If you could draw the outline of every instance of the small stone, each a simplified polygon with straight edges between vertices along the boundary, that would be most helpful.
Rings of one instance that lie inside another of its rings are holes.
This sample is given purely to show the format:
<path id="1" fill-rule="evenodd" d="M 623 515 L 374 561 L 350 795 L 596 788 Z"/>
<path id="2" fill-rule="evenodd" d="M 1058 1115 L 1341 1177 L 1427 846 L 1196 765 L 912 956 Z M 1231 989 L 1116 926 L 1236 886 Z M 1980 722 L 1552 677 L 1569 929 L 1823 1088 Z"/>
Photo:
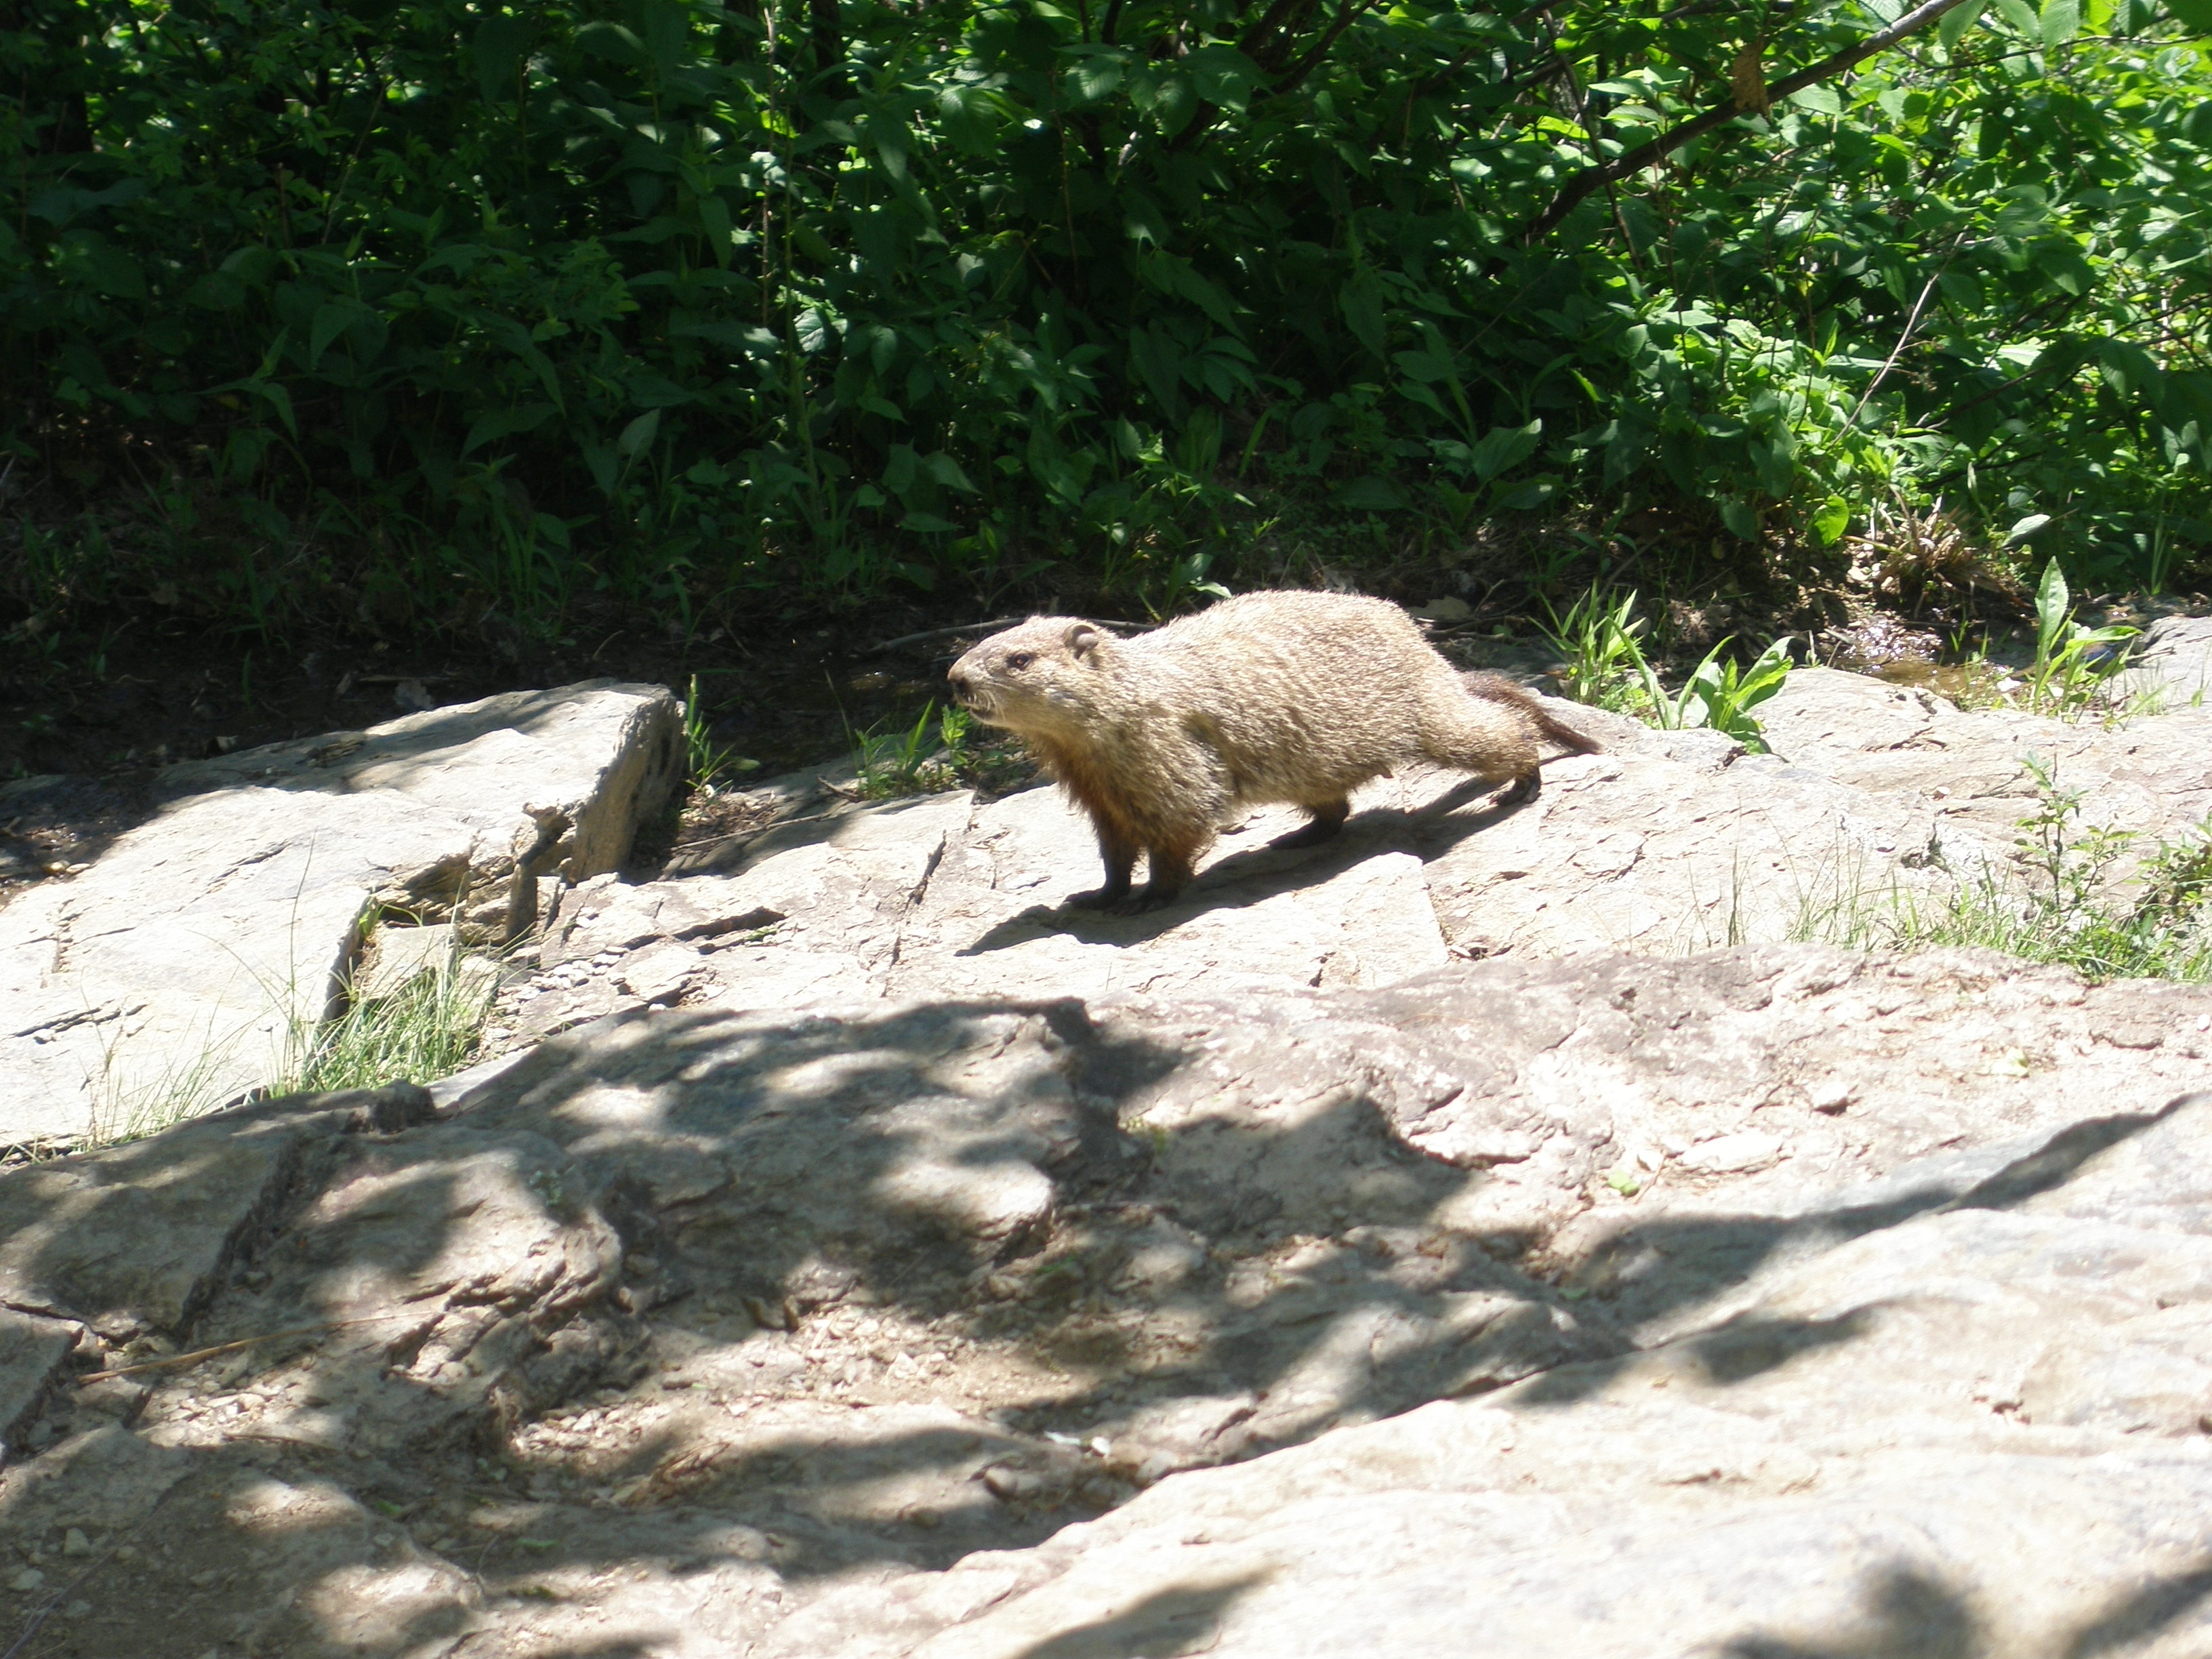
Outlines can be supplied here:
<path id="1" fill-rule="evenodd" d="M 26 1568 L 13 1577 L 9 1582 L 9 1589 L 17 1592 L 27 1593 L 39 1589 L 45 1582 L 45 1574 L 38 1568 Z"/>
<path id="2" fill-rule="evenodd" d="M 981 1471 L 980 1477 L 988 1492 L 1004 1503 L 1015 1503 L 1034 1498 L 1042 1492 L 1044 1483 L 1036 1473 L 1001 1464 L 993 1464 Z"/>
<path id="3" fill-rule="evenodd" d="M 79 1599 L 71 1601 L 62 1610 L 62 1614 L 65 1619 L 75 1620 L 84 1618 L 91 1613 L 92 1606 L 88 1601 Z"/>
<path id="4" fill-rule="evenodd" d="M 81 1528 L 71 1527 L 65 1531 L 62 1552 L 64 1556 L 82 1556 L 91 1553 L 92 1547 L 87 1535 Z"/>

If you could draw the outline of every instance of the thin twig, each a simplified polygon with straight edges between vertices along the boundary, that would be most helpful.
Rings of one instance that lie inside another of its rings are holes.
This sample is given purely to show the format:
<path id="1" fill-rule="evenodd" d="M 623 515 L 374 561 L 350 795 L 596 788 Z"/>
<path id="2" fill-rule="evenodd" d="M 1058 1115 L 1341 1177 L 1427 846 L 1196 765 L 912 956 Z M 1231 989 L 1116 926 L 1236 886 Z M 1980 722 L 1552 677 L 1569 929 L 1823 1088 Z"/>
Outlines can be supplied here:
<path id="1" fill-rule="evenodd" d="M 1693 139 L 1740 118 L 1745 112 L 1732 95 L 1719 105 L 1609 161 L 1584 168 L 1565 182 L 1546 209 L 1522 228 L 1517 239 L 1525 244 L 1534 244 L 1558 227 L 1576 206 L 1609 181 L 1625 179 L 1660 161 Z M 1859 43 L 1764 88 L 1769 103 L 1781 101 L 1798 91 L 1838 75 L 1935 21 L 1964 0 L 1924 0 L 1923 3 Z"/>
<path id="2" fill-rule="evenodd" d="M 1963 231 L 1953 242 L 1936 271 L 1928 279 L 1912 308 L 1899 339 L 1885 362 L 1863 392 L 1846 424 L 1854 428 L 1864 407 L 1899 359 L 1914 336 L 1929 301 L 1955 253 Z"/>
<path id="3" fill-rule="evenodd" d="M 1000 629 L 1014 624 L 1019 618 L 1003 617 L 988 622 L 964 623 L 910 634 L 872 647 L 864 654 L 878 654 L 908 646 L 966 633 Z"/>
<path id="4" fill-rule="evenodd" d="M 80 1386 L 155 1370 L 187 1366 L 213 1357 L 292 1336 L 319 1334 L 377 1322 L 418 1316 L 415 1311 L 401 1312 L 296 1327 L 241 1339 L 150 1361 L 81 1375 L 76 1380 Z"/>

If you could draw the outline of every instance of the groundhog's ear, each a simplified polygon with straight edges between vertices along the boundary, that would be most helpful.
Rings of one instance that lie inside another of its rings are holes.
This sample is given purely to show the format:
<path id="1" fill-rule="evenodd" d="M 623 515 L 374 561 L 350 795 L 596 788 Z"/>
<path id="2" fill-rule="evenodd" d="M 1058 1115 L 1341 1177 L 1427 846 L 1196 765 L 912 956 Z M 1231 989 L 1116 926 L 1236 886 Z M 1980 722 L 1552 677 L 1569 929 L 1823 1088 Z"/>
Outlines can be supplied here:
<path id="1" fill-rule="evenodd" d="M 1091 624 L 1079 622 L 1070 625 L 1064 636 L 1065 643 L 1077 659 L 1081 659 L 1098 645 L 1103 636 L 1098 629 Z"/>

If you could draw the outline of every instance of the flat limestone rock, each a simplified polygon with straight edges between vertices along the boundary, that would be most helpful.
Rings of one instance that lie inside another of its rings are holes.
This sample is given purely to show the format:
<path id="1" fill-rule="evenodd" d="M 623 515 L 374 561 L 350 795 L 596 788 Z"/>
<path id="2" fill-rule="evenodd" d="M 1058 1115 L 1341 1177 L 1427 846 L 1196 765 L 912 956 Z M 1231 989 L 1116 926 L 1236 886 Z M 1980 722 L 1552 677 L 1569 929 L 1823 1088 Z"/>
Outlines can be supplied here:
<path id="1" fill-rule="evenodd" d="M 2212 811 L 2212 712 L 2188 708 L 2112 726 L 1998 710 L 1965 712 L 1925 690 L 1808 667 L 1759 708 L 1770 754 L 1710 730 L 1653 731 L 1624 717 L 1553 702 L 1555 711 L 1607 745 L 1604 753 L 1551 761 L 1537 799 L 1504 807 L 1480 781 L 1421 764 L 1362 788 L 1343 833 L 1323 846 L 1291 850 L 1271 843 L 1304 821 L 1294 809 L 1269 807 L 1228 826 L 1177 902 L 1134 917 L 1074 910 L 1066 902 L 1102 878 L 1091 826 L 1060 791 L 1038 788 L 988 802 L 963 793 L 874 805 L 850 804 L 785 822 L 720 857 L 718 872 L 630 885 L 608 875 L 563 896 L 549 932 L 540 977 L 506 1000 L 501 1024 L 520 1033 L 550 1034 L 642 1001 L 763 1010 L 826 1005 L 857 996 L 1196 994 L 1232 987 L 1382 988 L 1459 958 L 1614 951 L 1668 956 L 1743 943 L 1864 937 L 1899 904 L 1941 905 L 1961 882 L 2009 876 L 2021 818 L 2039 807 L 2031 761 L 2083 796 L 2082 821 L 2131 836 L 2110 875 L 2119 880 L 2162 842 L 2185 841 Z"/>
<path id="2" fill-rule="evenodd" d="M 34 1316 L 0 1306 L 0 1462 L 4 1462 L 49 1396 L 67 1374 L 67 1364 L 76 1341 L 76 1328 L 70 1322 Z"/>
<path id="3" fill-rule="evenodd" d="M 1910 1217 L 1754 1276 L 1733 1315 L 1630 1353 L 1562 1365 L 1478 1401 L 1445 1401 L 1237 1466 L 1173 1476 L 1117 1510 L 1027 1553 L 985 1558 L 902 1586 L 891 1617 L 853 1594 L 827 1599 L 766 1646 L 779 1659 L 1011 1659 L 1042 1653 L 1462 1656 L 1474 1631 L 1486 1656 L 1643 1656 L 1661 1627 L 1669 1650 L 1705 1654 L 2130 1652 L 2180 1659 L 2212 1642 L 2196 1516 L 2212 1492 L 2199 1419 L 2212 1372 L 2212 1243 L 2155 1170 L 2212 1155 L 2212 1096 L 2197 1095 L 2144 1118 L 2022 1202 L 1962 1203 Z M 1848 1185 L 1830 1191 L 1832 1212 L 1857 1209 Z"/>
<path id="4" fill-rule="evenodd" d="M 358 944 L 363 915 L 386 903 L 434 914 L 462 903 L 490 926 L 534 909 L 539 875 L 580 882 L 620 862 L 641 817 L 659 809 L 681 772 L 681 741 L 674 701 L 664 688 L 592 682 L 552 692 L 514 693 L 343 733 L 167 769 L 157 785 L 167 805 L 120 837 L 84 872 L 31 889 L 0 911 L 0 1144 L 116 1138 L 196 1114 L 281 1078 L 331 1003 Z"/>

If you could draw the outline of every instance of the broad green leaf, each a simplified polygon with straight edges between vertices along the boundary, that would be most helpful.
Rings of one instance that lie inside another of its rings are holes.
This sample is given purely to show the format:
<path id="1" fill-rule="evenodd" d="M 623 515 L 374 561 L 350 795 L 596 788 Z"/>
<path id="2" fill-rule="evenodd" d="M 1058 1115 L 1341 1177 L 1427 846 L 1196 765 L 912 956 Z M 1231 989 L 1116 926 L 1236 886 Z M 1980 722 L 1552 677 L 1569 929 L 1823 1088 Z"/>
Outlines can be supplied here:
<path id="1" fill-rule="evenodd" d="M 1848 529 L 1850 515 L 1850 505 L 1844 496 L 1832 495 L 1826 498 L 1813 516 L 1813 528 L 1817 540 L 1823 546 L 1833 545 Z"/>
<path id="2" fill-rule="evenodd" d="M 530 39 L 530 27 L 520 18 L 501 14 L 487 17 L 475 30 L 471 50 L 478 92 L 486 104 L 513 102 L 517 94 L 517 71 Z"/>
<path id="3" fill-rule="evenodd" d="M 623 458 L 633 462 L 654 442 L 659 429 L 661 413 L 660 409 L 653 409 L 630 421 L 617 439 L 616 448 Z"/>
<path id="4" fill-rule="evenodd" d="M 1813 112 L 1838 118 L 1843 112 L 1842 101 L 1834 88 L 1824 83 L 1816 83 L 1790 94 L 1790 102 Z"/>
<path id="5" fill-rule="evenodd" d="M 1079 98 L 1085 101 L 1096 101 L 1107 97 L 1120 87 L 1122 78 L 1122 64 L 1119 56 L 1102 56 L 1085 58 L 1070 70 L 1069 78 Z"/>
<path id="6" fill-rule="evenodd" d="M 1937 25 L 1938 40 L 1948 50 L 1954 50 L 1963 38 L 1980 18 L 1983 9 L 1980 0 L 1966 0 L 1942 15 Z"/>
<path id="7" fill-rule="evenodd" d="M 307 366 L 311 370 L 316 367 L 331 343 L 351 324 L 361 308 L 356 302 L 345 297 L 326 302 L 318 308 L 313 319 L 307 351 Z"/>
<path id="8" fill-rule="evenodd" d="M 550 404 L 531 404 L 514 408 L 486 412 L 472 422 L 460 451 L 464 457 L 483 444 L 512 434 L 534 430 L 556 411 Z"/>
<path id="9" fill-rule="evenodd" d="M 2166 0 L 2166 9 L 2172 16 L 2193 33 L 2203 35 L 2212 35 L 2212 0 Z"/>
<path id="10" fill-rule="evenodd" d="M 1476 477 L 1484 483 L 1520 464 L 1533 454 L 1540 439 L 1543 423 L 1540 418 L 1522 428 L 1494 428 L 1472 447 L 1469 465 Z"/>
<path id="11" fill-rule="evenodd" d="M 1343 287 L 1338 299 L 1345 319 L 1357 338 L 1378 359 L 1384 356 L 1387 348 L 1387 325 L 1381 283 L 1371 271 L 1362 270 Z"/>
<path id="12" fill-rule="evenodd" d="M 2040 37 L 2046 48 L 2054 49 L 2071 40 L 2080 27 L 2080 0 L 2045 0 L 2039 20 Z"/>

